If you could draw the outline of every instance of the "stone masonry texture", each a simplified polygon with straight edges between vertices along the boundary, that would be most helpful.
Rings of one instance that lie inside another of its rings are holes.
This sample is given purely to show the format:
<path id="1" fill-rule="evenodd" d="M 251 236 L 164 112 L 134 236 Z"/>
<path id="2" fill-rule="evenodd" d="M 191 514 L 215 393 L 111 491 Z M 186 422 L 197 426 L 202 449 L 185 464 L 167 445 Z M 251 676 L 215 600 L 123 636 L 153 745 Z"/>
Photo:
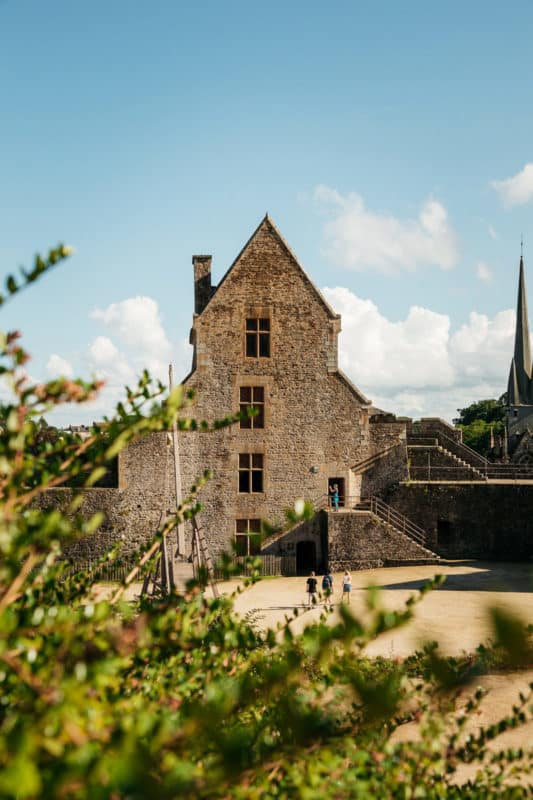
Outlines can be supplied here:
<path id="1" fill-rule="evenodd" d="M 267 215 L 217 286 L 211 283 L 211 256 L 193 256 L 195 304 L 191 337 L 194 348 L 192 368 L 183 385 L 195 391 L 195 403 L 182 414 L 212 423 L 239 411 L 240 387 L 256 387 L 264 393 L 264 426 L 241 427 L 238 423 L 212 432 L 182 431 L 179 435 L 183 496 L 208 467 L 214 476 L 200 492 L 201 511 L 198 518 L 214 558 L 233 546 L 237 521 L 262 519 L 280 527 L 286 510 L 302 497 L 323 510 L 328 504 L 328 490 L 333 479 L 339 483 L 343 507 L 339 513 L 322 510 L 312 519 L 264 542 L 263 553 L 295 556 L 299 548 L 316 553 L 316 568 L 348 569 L 432 558 L 432 554 L 370 513 L 353 510 L 359 500 L 377 495 L 427 532 L 427 547 L 446 557 L 525 559 L 533 558 L 533 524 L 531 520 L 533 485 L 491 485 L 478 481 L 479 473 L 458 458 L 461 433 L 440 419 L 403 420 L 376 409 L 337 367 L 337 341 L 342 323 L 309 279 Z M 95 534 L 70 546 L 69 555 L 82 561 L 94 561 L 120 539 L 125 557 L 151 539 L 165 510 L 175 507 L 172 438 L 167 434 L 155 434 L 130 446 L 118 457 L 118 488 L 84 490 L 80 514 L 104 511 L 105 521 Z M 246 355 L 246 333 L 248 320 L 267 320 L 269 331 L 269 354 Z M 239 491 L 239 456 L 262 459 L 262 486 L 255 492 Z M 68 508 L 70 489 L 48 491 L 38 500 L 41 505 Z M 435 446 L 437 434 L 456 455 Z M 191 529 L 186 525 L 186 546 L 190 549 Z"/>
<path id="2" fill-rule="evenodd" d="M 428 546 L 442 556 L 452 558 L 478 558 L 513 561 L 533 560 L 533 484 L 490 484 L 478 483 L 434 484 L 429 483 L 394 486 L 386 497 L 386 502 L 421 526 L 428 536 Z"/>
<path id="3" fill-rule="evenodd" d="M 399 439 L 406 426 L 389 425 L 379 434 L 379 425 L 369 425 L 369 403 L 337 368 L 337 339 L 341 320 L 328 306 L 299 265 L 271 222 L 266 217 L 215 291 L 203 312 L 194 316 L 192 338 L 196 351 L 195 369 L 184 383 L 197 394 L 192 411 L 197 418 L 212 422 L 238 410 L 240 386 L 261 386 L 265 396 L 265 429 L 241 429 L 238 424 L 212 434 L 182 433 L 180 445 L 184 488 L 208 465 L 214 472 L 214 478 L 202 492 L 202 524 L 213 554 L 229 547 L 234 539 L 236 519 L 265 519 L 277 524 L 283 521 L 283 510 L 302 497 L 314 503 L 328 494 L 328 479 L 337 478 L 344 482 L 344 494 L 355 498 L 360 492 L 360 481 L 349 468 L 385 444 Z M 238 468 L 240 453 L 262 454 L 264 465 L 264 485 L 261 493 L 239 493 Z M 270 329 L 270 358 L 247 358 L 245 347 L 246 318 L 269 319 Z"/>

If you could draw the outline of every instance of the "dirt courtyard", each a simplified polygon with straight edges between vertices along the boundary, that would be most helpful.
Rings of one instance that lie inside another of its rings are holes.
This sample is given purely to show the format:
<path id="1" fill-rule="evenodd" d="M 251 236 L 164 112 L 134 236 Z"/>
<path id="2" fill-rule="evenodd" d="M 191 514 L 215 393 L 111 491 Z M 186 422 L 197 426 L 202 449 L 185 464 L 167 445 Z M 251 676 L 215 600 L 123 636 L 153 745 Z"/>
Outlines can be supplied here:
<path id="1" fill-rule="evenodd" d="M 367 586 L 379 586 L 383 605 L 390 609 L 398 609 L 429 579 L 437 574 L 446 575 L 444 585 L 425 596 L 416 607 L 413 620 L 403 628 L 384 634 L 366 648 L 367 655 L 406 656 L 428 641 L 439 641 L 442 654 L 456 655 L 473 651 L 479 644 L 490 640 L 492 633 L 488 610 L 495 606 L 507 608 L 520 616 L 525 623 L 533 623 L 533 564 L 517 564 L 464 561 L 436 565 L 387 568 L 352 573 L 351 608 L 355 615 L 364 617 L 366 613 L 365 595 Z M 324 610 L 323 605 L 307 608 L 306 577 L 285 578 L 263 578 L 234 597 L 235 609 L 240 616 L 254 610 L 257 623 L 265 628 L 274 628 L 291 616 L 296 607 L 301 613 L 290 625 L 295 633 L 316 621 Z M 488 692 L 475 719 L 467 728 L 473 733 L 478 725 L 495 723 L 507 714 L 521 692 L 527 693 L 529 684 L 533 681 L 533 667 L 521 671 L 480 676 L 475 682 Z M 495 740 L 491 747 L 495 749 L 528 745 L 533 741 L 533 721 L 524 726 L 507 732 Z M 334 611 L 327 617 L 330 624 L 337 620 L 341 591 L 341 574 L 334 574 Z M 395 739 L 408 739 L 417 737 L 417 723 L 409 723 L 396 730 Z M 242 581 L 219 582 L 219 590 L 225 594 L 233 594 Z M 461 767 L 458 780 L 467 780 L 476 770 L 473 765 Z M 140 592 L 140 584 L 130 586 L 127 595 L 132 597 Z"/>
<path id="2" fill-rule="evenodd" d="M 533 623 L 533 565 L 474 562 L 462 562 L 430 566 L 387 568 L 352 573 L 351 609 L 357 615 L 365 616 L 365 591 L 369 584 L 380 588 L 384 606 L 391 609 L 401 608 L 407 599 L 430 578 L 437 573 L 447 576 L 441 588 L 426 595 L 415 609 L 414 619 L 405 627 L 383 635 L 369 645 L 366 651 L 368 655 L 406 656 L 428 640 L 438 640 L 443 653 L 455 655 L 474 650 L 479 643 L 488 641 L 492 634 L 488 612 L 491 607 L 498 606 L 514 611 L 527 623 Z M 235 598 L 235 608 L 240 615 L 256 609 L 258 622 L 265 627 L 274 627 L 297 607 L 303 611 L 291 625 L 294 631 L 300 631 L 320 616 L 324 606 L 303 610 L 306 601 L 306 577 L 265 579 L 247 589 Z M 533 680 L 533 668 L 516 672 L 479 676 L 475 684 L 483 687 L 487 692 L 477 715 L 467 726 L 467 732 L 475 733 L 478 726 L 492 724 L 506 716 L 522 691 L 527 694 L 529 685 Z M 533 738 L 533 721 L 500 736 L 489 746 L 491 750 L 529 746 Z M 395 740 L 417 738 L 417 722 L 401 725 L 394 735 Z M 341 574 L 334 574 L 334 611 L 329 618 L 332 622 L 337 619 L 341 590 Z M 463 765 L 457 775 L 457 781 L 461 782 L 473 777 L 477 767 Z M 225 594 L 234 590 L 237 582 L 220 585 Z M 473 686 L 466 690 L 466 697 L 473 692 Z"/>
<path id="3" fill-rule="evenodd" d="M 478 562 L 453 562 L 438 565 L 385 568 L 352 573 L 351 609 L 356 616 L 364 616 L 366 612 L 366 588 L 371 585 L 379 587 L 383 605 L 391 610 L 400 608 L 429 579 L 438 573 L 446 576 L 442 587 L 431 592 L 416 606 L 414 618 L 407 626 L 383 635 L 369 646 L 367 651 L 368 655 L 406 656 L 427 641 L 438 640 L 443 653 L 454 655 L 473 650 L 481 643 L 486 642 L 492 636 L 488 610 L 496 605 L 512 610 L 526 622 L 533 622 L 533 565 Z M 263 627 L 274 627 L 291 615 L 294 607 L 303 613 L 290 625 L 296 633 L 318 619 L 323 609 L 323 604 L 307 608 L 306 577 L 263 579 L 235 597 L 235 609 L 241 615 L 255 610 L 258 623 Z M 334 611 L 330 618 L 332 622 L 337 620 L 341 593 L 341 574 L 334 574 Z M 221 592 L 229 594 L 237 587 L 238 580 L 219 584 Z"/>

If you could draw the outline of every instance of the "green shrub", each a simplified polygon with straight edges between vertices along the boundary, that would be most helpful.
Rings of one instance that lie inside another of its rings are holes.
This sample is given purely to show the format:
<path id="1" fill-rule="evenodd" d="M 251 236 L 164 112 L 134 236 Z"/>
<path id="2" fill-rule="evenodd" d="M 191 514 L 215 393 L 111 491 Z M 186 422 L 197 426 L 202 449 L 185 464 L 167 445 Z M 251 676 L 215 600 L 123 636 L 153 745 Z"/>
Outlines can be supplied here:
<path id="1" fill-rule="evenodd" d="M 489 754 L 486 746 L 503 731 L 526 721 L 528 698 L 523 698 L 502 722 L 467 738 L 462 734 L 466 720 L 477 708 L 483 693 L 476 691 L 463 712 L 455 714 L 448 689 L 471 675 L 439 657 L 433 647 L 408 662 L 366 659 L 363 648 L 374 638 L 409 621 L 417 601 L 431 586 L 411 599 L 401 612 L 384 611 L 375 592 L 368 593 L 370 620 L 364 624 L 343 605 L 340 620 L 334 624 L 325 616 L 296 637 L 289 626 L 262 632 L 253 616 L 241 621 L 233 612 L 231 598 L 210 599 L 201 585 L 192 583 L 184 597 L 174 594 L 149 603 L 124 603 L 121 586 L 110 601 L 93 601 L 94 572 L 69 573 L 60 557 L 66 544 L 97 529 L 101 515 L 86 520 L 78 516 L 79 493 L 65 509 L 39 510 L 33 502 L 44 489 L 67 484 L 94 486 L 120 451 L 136 438 L 170 428 L 186 398 L 179 388 L 169 394 L 145 373 L 114 416 L 85 439 L 38 437 L 35 422 L 60 402 L 88 400 L 100 388 L 96 382 L 58 380 L 35 386 L 19 372 L 27 357 L 14 333 L 1 339 L 1 371 L 11 386 L 12 400 L 1 404 L 0 457 L 0 798 L 78 798 L 128 800 L 152 798 L 411 798 L 526 796 L 520 784 L 529 767 L 530 754 L 517 751 Z M 517 620 L 495 615 L 495 634 L 510 663 L 524 663 L 529 658 L 527 633 Z M 196 494 L 207 474 L 154 540 L 156 544 L 183 517 L 200 511 Z M 391 736 L 401 721 L 419 718 L 420 739 L 410 743 L 391 743 Z M 37 264 L 24 280 L 31 281 L 69 253 L 60 246 Z M 470 782 L 457 787 L 454 776 L 459 765 L 473 762 L 484 766 Z M 20 281 L 9 276 L 7 294 L 18 292 Z M 102 568 L 117 558 L 118 549 L 102 560 Z M 503 788 L 510 775 L 515 788 Z M 181 428 L 195 424 L 179 419 Z"/>

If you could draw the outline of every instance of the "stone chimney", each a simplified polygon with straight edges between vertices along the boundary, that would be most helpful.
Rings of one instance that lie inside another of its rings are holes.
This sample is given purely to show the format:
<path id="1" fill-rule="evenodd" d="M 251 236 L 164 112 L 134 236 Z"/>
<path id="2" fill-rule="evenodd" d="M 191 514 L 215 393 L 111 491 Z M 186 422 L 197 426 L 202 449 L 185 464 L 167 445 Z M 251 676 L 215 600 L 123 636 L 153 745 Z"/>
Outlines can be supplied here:
<path id="1" fill-rule="evenodd" d="M 195 310 L 195 314 L 201 314 L 208 302 L 212 294 L 211 277 L 211 269 L 212 255 L 192 255 L 192 262 L 194 270 Z"/>

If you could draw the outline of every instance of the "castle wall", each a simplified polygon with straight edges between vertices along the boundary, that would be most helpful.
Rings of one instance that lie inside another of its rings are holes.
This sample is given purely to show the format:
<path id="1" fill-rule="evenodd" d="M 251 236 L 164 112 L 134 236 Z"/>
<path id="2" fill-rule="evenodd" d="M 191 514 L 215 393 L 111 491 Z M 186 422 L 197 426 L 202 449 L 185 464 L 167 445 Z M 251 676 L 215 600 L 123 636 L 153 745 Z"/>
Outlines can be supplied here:
<path id="1" fill-rule="evenodd" d="M 341 512 L 331 512 L 327 513 L 329 568 L 334 571 L 377 568 L 384 565 L 408 561 L 409 562 L 427 563 L 431 561 L 431 554 L 408 537 L 378 519 L 373 514 L 362 512 Z"/>
<path id="2" fill-rule="evenodd" d="M 396 446 L 387 455 L 377 461 L 360 476 L 361 483 L 360 494 L 361 498 L 366 499 L 373 495 L 380 495 L 391 484 L 408 479 L 407 449 L 406 440 L 406 423 L 402 421 L 387 422 L 375 421 L 376 418 L 372 418 L 369 426 L 372 455 L 380 453 L 392 446 Z"/>
<path id="3" fill-rule="evenodd" d="M 385 501 L 424 529 L 428 536 L 428 546 L 440 555 L 449 558 L 477 558 L 514 561 L 533 560 L 533 484 L 509 484 L 480 483 L 447 485 L 441 484 L 405 485 L 397 486 L 384 496 Z"/>
<path id="4" fill-rule="evenodd" d="M 166 433 L 157 433 L 133 443 L 119 455 L 119 489 L 90 488 L 82 491 L 83 502 L 77 512 L 85 518 L 89 518 L 96 512 L 103 512 L 105 520 L 96 532 L 68 546 L 65 554 L 78 560 L 93 562 L 106 553 L 118 540 L 122 540 L 122 552 L 126 557 L 152 538 L 159 524 L 161 513 L 175 505 L 172 475 L 173 456 L 169 438 Z M 46 491 L 38 497 L 36 504 L 42 508 L 59 508 L 65 512 L 76 492 L 72 489 L 61 488 Z"/>

